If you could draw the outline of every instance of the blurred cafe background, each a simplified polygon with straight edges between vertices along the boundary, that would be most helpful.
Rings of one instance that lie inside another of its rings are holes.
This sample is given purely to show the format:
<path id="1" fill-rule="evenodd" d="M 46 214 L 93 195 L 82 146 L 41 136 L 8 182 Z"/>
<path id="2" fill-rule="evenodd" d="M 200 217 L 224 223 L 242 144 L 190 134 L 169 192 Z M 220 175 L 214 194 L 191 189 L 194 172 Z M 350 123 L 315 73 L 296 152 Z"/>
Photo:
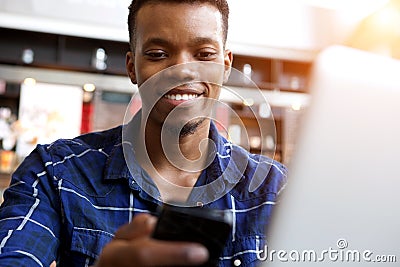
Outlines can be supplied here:
<path id="1" fill-rule="evenodd" d="M 137 87 L 130 83 L 125 70 L 125 53 L 129 50 L 126 20 L 130 0 L 0 0 L 0 195 L 9 184 L 11 173 L 38 143 L 49 143 L 59 138 L 71 138 L 82 133 L 106 129 L 123 123 L 125 113 L 132 96 L 137 92 Z M 217 110 L 217 117 L 224 126 L 219 128 L 235 143 L 240 144 L 248 143 L 249 150 L 271 156 L 284 163 L 289 163 L 302 115 L 311 99 L 307 84 L 314 59 L 322 49 L 334 44 L 340 44 L 381 54 L 389 57 L 400 58 L 400 0 L 229 0 L 231 11 L 228 46 L 234 53 L 233 66 L 254 82 L 233 75 L 225 86 L 238 92 L 242 98 L 233 98 L 228 94 L 222 93 L 221 100 L 227 104 Z M 136 109 L 140 108 L 140 98 L 134 98 L 132 106 Z M 260 137 L 260 128 L 267 134 Z"/>

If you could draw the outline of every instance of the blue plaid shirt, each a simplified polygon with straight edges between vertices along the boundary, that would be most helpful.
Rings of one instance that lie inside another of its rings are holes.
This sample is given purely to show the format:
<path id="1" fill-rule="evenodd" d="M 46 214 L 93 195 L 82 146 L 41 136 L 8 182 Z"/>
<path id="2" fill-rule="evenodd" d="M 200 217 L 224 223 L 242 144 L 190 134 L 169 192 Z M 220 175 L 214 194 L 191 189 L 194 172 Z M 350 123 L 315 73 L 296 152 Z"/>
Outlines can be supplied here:
<path id="1" fill-rule="evenodd" d="M 0 209 L 0 266 L 49 266 L 55 259 L 59 266 L 88 266 L 92 265 L 106 243 L 110 242 L 118 228 L 122 225 L 131 221 L 136 214 L 145 212 L 154 214 L 161 203 L 141 189 L 137 181 L 147 174 L 143 171 L 130 171 L 125 161 L 122 140 L 122 126 L 105 131 L 87 134 L 70 140 L 59 140 L 49 145 L 40 145 L 26 158 L 13 175 L 10 187 L 4 194 L 5 200 Z M 213 123 L 211 123 L 210 138 L 216 143 L 217 155 L 211 165 L 205 169 L 197 182 L 196 186 L 207 184 L 225 172 L 224 180 L 230 177 L 240 177 L 235 181 L 235 186 L 218 199 L 203 206 L 211 208 L 231 210 L 234 220 L 231 234 L 220 259 L 220 266 L 231 266 L 235 265 L 252 266 L 257 264 L 257 253 L 261 252 L 266 241 L 265 230 L 278 194 L 286 182 L 286 168 L 279 163 L 263 156 L 250 154 L 241 148 L 232 144 L 219 135 Z M 237 168 L 232 168 L 228 165 L 231 160 L 237 161 L 234 166 L 244 166 L 244 173 L 237 174 Z M 251 180 L 258 179 L 260 186 L 255 190 L 249 190 Z M 215 191 L 220 195 L 226 184 L 222 183 Z M 191 198 L 196 201 L 201 200 L 201 195 L 191 194 Z M 258 165 L 257 173 L 259 177 L 255 177 L 255 170 Z M 131 123 L 137 123 L 137 115 Z M 141 170 L 137 162 L 134 168 Z M 235 150 L 236 158 L 232 157 Z"/>

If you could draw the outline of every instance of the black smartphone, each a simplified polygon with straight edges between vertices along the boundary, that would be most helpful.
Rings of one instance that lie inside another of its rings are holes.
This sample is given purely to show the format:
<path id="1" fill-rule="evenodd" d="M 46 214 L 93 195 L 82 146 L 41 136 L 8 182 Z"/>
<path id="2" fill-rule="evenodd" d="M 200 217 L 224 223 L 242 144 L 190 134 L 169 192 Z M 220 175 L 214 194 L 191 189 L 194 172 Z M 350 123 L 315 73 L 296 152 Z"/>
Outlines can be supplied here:
<path id="1" fill-rule="evenodd" d="M 227 210 L 220 210 L 201 207 L 183 207 L 164 204 L 159 212 L 158 221 L 153 236 L 156 239 L 172 241 L 185 241 L 201 243 L 209 250 L 209 260 L 201 266 L 217 266 L 220 256 L 230 234 L 232 227 L 232 213 Z"/>

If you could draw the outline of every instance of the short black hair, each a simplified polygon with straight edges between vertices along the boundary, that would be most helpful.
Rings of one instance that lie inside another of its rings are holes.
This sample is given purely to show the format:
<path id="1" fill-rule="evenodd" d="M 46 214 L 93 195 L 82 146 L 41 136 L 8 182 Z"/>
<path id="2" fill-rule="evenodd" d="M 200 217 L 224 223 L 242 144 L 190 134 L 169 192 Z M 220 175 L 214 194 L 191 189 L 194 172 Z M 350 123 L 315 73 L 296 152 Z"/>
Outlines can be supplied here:
<path id="1" fill-rule="evenodd" d="M 227 39 L 228 31 L 229 9 L 228 5 L 227 0 L 132 0 L 132 1 L 129 7 L 128 23 L 129 37 L 129 43 L 132 50 L 134 49 L 136 38 L 135 34 L 136 30 L 136 22 L 137 14 L 141 7 L 147 4 L 162 3 L 192 4 L 205 3 L 210 4 L 218 9 L 221 14 L 222 18 L 223 36 L 223 40 L 224 46 Z"/>

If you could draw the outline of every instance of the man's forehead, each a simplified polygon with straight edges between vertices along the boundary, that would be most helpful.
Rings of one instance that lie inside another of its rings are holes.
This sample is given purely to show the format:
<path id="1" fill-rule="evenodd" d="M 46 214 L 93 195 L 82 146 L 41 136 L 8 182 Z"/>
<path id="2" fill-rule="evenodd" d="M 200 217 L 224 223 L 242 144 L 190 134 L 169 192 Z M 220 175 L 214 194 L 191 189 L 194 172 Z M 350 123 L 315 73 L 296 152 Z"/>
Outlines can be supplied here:
<path id="1" fill-rule="evenodd" d="M 192 2 L 181 0 L 183 1 L 173 1 L 155 0 L 151 0 L 153 1 L 148 1 L 144 3 L 140 6 L 139 10 L 147 6 L 154 6 L 152 7 L 159 6 L 169 6 L 171 7 L 176 6 L 180 6 L 184 5 L 193 7 L 206 6 L 212 7 L 218 10 L 218 9 L 216 6 L 209 2 L 205 1 L 192 1 Z"/>
<path id="2" fill-rule="evenodd" d="M 210 38 L 210 32 L 216 33 L 222 35 L 223 30 L 222 21 L 222 16 L 216 7 L 206 3 L 202 4 L 166 3 L 162 3 L 158 4 L 147 4 L 138 11 L 136 32 L 146 35 L 146 39 L 150 37 L 149 35 L 156 35 L 154 37 L 166 34 L 179 35 L 180 33 L 173 26 L 177 27 L 188 28 L 189 31 L 195 29 L 196 37 L 200 35 L 205 34 L 204 38 Z M 179 9 L 174 11 L 174 8 Z M 152 31 L 153 28 L 156 32 Z"/>
<path id="3" fill-rule="evenodd" d="M 206 2 L 193 2 L 191 3 L 183 1 L 184 2 L 171 2 L 155 1 L 151 1 L 149 2 L 144 4 L 139 8 L 137 17 L 139 17 L 139 14 L 145 12 L 149 12 L 150 13 L 156 9 L 160 9 L 160 8 L 165 12 L 164 14 L 172 13 L 172 15 L 177 16 L 183 15 L 180 13 L 178 13 L 170 12 L 174 9 L 181 7 L 188 7 L 187 10 L 189 13 L 192 9 L 194 13 L 194 10 L 201 8 L 205 10 L 211 14 L 211 13 L 215 13 L 216 16 L 220 19 L 222 19 L 222 15 L 216 6 Z"/>

